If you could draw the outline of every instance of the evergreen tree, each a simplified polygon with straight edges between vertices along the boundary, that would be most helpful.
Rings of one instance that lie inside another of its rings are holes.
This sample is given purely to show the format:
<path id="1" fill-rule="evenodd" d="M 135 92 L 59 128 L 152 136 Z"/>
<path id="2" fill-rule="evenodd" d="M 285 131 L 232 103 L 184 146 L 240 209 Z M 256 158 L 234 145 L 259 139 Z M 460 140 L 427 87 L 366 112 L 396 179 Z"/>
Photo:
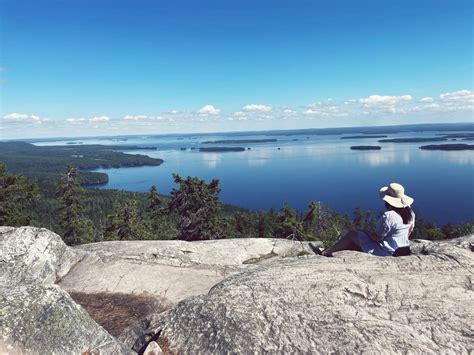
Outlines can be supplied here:
<path id="1" fill-rule="evenodd" d="M 258 237 L 260 238 L 264 238 L 266 235 L 266 225 L 265 214 L 263 211 L 259 211 L 258 216 Z"/>
<path id="2" fill-rule="evenodd" d="M 279 238 L 286 238 L 290 239 L 301 240 L 306 239 L 307 235 L 304 230 L 303 223 L 298 220 L 296 212 L 292 209 L 291 209 L 287 203 L 285 203 L 277 217 L 275 226 L 274 231 L 274 237 Z"/>
<path id="3" fill-rule="evenodd" d="M 359 230 L 363 230 L 365 227 L 365 217 L 362 208 L 359 206 L 357 206 L 354 211 L 354 215 L 353 219 L 355 228 Z"/>
<path id="4" fill-rule="evenodd" d="M 208 185 L 204 180 L 200 180 L 195 177 L 189 177 L 184 180 L 177 174 L 173 174 L 174 181 L 179 185 L 179 189 L 173 189 L 171 193 L 171 198 L 168 203 L 167 209 L 170 214 L 176 214 L 177 218 L 177 228 L 179 232 L 178 239 L 189 240 L 201 240 L 222 238 L 221 225 L 219 218 L 219 214 L 221 207 L 218 200 L 220 191 L 219 184 L 219 180 L 214 179 Z"/>
<path id="5" fill-rule="evenodd" d="M 161 199 L 158 194 L 156 185 L 153 185 L 150 189 L 149 193 L 147 197 L 148 203 L 148 210 L 152 216 L 155 216 L 161 206 L 162 202 Z"/>
<path id="6" fill-rule="evenodd" d="M 17 175 L 9 174 L 5 165 L 0 162 L 0 226 L 16 226 L 29 225 L 31 221 L 30 217 L 24 214 L 24 210 L 37 198 L 39 194 L 37 184 L 33 182 L 28 181 L 26 177 L 22 175 Z"/>
<path id="7" fill-rule="evenodd" d="M 303 219 L 303 221 L 304 231 L 307 233 L 311 233 L 315 223 L 317 215 L 318 215 L 318 204 L 313 201 L 312 200 L 308 206 L 308 211 Z"/>
<path id="8" fill-rule="evenodd" d="M 62 237 L 66 244 L 71 245 L 77 245 L 83 243 L 91 242 L 94 238 L 94 233 L 92 223 L 84 216 L 83 197 L 84 191 L 80 186 L 78 173 L 76 167 L 70 165 L 59 181 L 56 188 L 56 194 L 59 204 L 59 220 Z"/>
<path id="9" fill-rule="evenodd" d="M 130 240 L 151 239 L 145 223 L 140 217 L 137 201 L 135 200 L 128 200 L 123 203 L 120 203 L 117 207 L 114 215 L 109 216 L 109 223 L 106 232 L 106 239 L 111 240 Z"/>

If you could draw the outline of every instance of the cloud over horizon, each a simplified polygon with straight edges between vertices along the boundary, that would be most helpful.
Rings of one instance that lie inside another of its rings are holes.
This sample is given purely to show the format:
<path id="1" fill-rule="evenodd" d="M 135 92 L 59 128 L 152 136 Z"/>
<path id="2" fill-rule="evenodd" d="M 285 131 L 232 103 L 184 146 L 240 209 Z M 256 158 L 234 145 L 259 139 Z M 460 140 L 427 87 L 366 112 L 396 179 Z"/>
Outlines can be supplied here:
<path id="1" fill-rule="evenodd" d="M 272 109 L 272 107 L 270 106 L 259 104 L 249 104 L 243 107 L 243 111 L 249 111 L 266 112 L 270 112 Z"/>
<path id="2" fill-rule="evenodd" d="M 221 110 L 213 106 L 214 105 L 206 105 L 204 106 L 197 112 L 201 115 L 218 115 L 221 111 Z"/>
<path id="3" fill-rule="evenodd" d="M 38 115 L 13 112 L 2 117 L 2 131 L 25 137 L 29 130 L 20 128 L 34 125 L 35 129 L 31 130 L 29 136 L 43 128 L 45 132 L 58 130 L 78 132 L 104 134 L 112 132 L 119 134 L 131 133 L 135 130 L 156 130 L 170 133 L 212 131 L 266 129 L 273 129 L 279 127 L 283 129 L 311 127 L 334 127 L 344 125 L 356 126 L 360 125 L 432 122 L 434 118 L 436 122 L 450 122 L 453 118 L 459 122 L 472 120 L 474 111 L 474 94 L 471 90 L 464 89 L 456 91 L 444 92 L 434 96 L 424 96 L 416 98 L 409 94 L 397 95 L 387 95 L 375 94 L 360 98 L 347 98 L 343 100 L 326 99 L 303 106 L 291 107 L 287 105 L 276 107 L 260 104 L 250 104 L 243 106 L 241 110 L 226 112 L 209 103 L 196 110 L 175 110 L 159 112 L 152 114 L 129 114 L 115 118 L 110 115 L 99 115 L 71 117 L 64 119 L 54 119 L 44 118 Z"/>

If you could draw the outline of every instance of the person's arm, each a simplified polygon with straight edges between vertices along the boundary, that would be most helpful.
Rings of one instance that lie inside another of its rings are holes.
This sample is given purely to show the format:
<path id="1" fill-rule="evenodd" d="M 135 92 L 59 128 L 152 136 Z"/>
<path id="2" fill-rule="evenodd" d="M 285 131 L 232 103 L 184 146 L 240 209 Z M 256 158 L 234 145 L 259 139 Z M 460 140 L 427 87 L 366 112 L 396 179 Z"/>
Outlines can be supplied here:
<path id="1" fill-rule="evenodd" d="M 414 236 L 413 233 L 415 225 L 415 215 L 413 211 L 412 212 L 412 219 L 411 224 L 410 226 L 408 235 L 408 239 L 410 239 Z"/>
<path id="2" fill-rule="evenodd" d="M 376 227 L 375 232 L 369 233 L 368 234 L 371 239 L 377 242 L 380 242 L 384 240 L 384 239 L 389 233 L 391 229 L 392 224 L 388 214 L 386 213 L 385 213 L 378 219 Z"/>

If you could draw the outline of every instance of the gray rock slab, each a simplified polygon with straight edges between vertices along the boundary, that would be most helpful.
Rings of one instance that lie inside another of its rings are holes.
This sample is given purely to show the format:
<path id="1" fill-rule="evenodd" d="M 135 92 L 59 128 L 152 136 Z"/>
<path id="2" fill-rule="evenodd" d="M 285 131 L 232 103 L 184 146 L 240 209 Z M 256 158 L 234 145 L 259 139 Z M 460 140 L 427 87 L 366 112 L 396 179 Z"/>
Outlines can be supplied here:
<path id="1" fill-rule="evenodd" d="M 129 353 L 121 344 L 94 321 L 68 294 L 54 283 L 62 278 L 72 266 L 84 257 L 85 252 L 67 247 L 59 236 L 45 229 L 26 227 L 16 228 L 0 227 L 0 349 L 11 354 L 80 354 L 87 351 L 94 353 Z"/>
<path id="2" fill-rule="evenodd" d="M 473 251 L 474 236 L 450 241 L 437 242 L 415 241 L 412 246 L 417 255 L 405 257 L 379 257 L 353 252 L 341 252 L 330 258 L 318 256 L 273 260 L 229 277 L 216 285 L 205 295 L 195 296 L 178 303 L 176 307 L 164 313 L 154 315 L 125 331 L 120 338 L 135 350 L 145 348 L 148 342 L 161 340 L 169 344 L 169 349 L 181 353 L 306 353 L 322 354 L 333 353 L 349 354 L 356 353 L 385 354 L 471 354 L 474 350 L 474 334 Z"/>
<path id="3" fill-rule="evenodd" d="M 207 293 L 212 286 L 229 276 L 260 264 L 276 259 L 311 253 L 306 243 L 276 239 L 253 239 L 249 238 L 191 242 L 181 241 L 120 241 L 96 243 L 79 246 L 74 249 L 87 254 L 58 284 L 66 290 L 89 293 L 103 292 L 122 293 L 147 293 L 175 303 L 191 296 Z"/>

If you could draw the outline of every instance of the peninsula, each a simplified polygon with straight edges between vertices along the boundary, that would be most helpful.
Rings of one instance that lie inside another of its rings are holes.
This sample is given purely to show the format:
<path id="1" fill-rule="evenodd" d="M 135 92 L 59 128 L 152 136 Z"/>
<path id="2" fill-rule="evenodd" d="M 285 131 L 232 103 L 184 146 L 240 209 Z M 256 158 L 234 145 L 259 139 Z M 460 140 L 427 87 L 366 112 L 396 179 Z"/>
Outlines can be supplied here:
<path id="1" fill-rule="evenodd" d="M 104 173 L 100 173 L 88 171 L 89 170 L 100 168 L 112 168 L 146 166 L 157 166 L 163 163 L 163 160 L 149 157 L 145 155 L 125 153 L 121 151 L 140 150 L 155 150 L 155 147 L 126 146 L 114 145 L 109 146 L 103 145 L 82 145 L 46 146 L 37 146 L 29 143 L 18 141 L 13 141 L 9 142 L 0 142 L 0 161 L 6 163 L 12 172 L 20 172 L 32 178 L 36 178 L 40 180 L 57 180 L 70 163 L 82 170 L 80 177 L 82 184 L 87 185 L 103 184 L 108 182 L 108 175 Z"/>

